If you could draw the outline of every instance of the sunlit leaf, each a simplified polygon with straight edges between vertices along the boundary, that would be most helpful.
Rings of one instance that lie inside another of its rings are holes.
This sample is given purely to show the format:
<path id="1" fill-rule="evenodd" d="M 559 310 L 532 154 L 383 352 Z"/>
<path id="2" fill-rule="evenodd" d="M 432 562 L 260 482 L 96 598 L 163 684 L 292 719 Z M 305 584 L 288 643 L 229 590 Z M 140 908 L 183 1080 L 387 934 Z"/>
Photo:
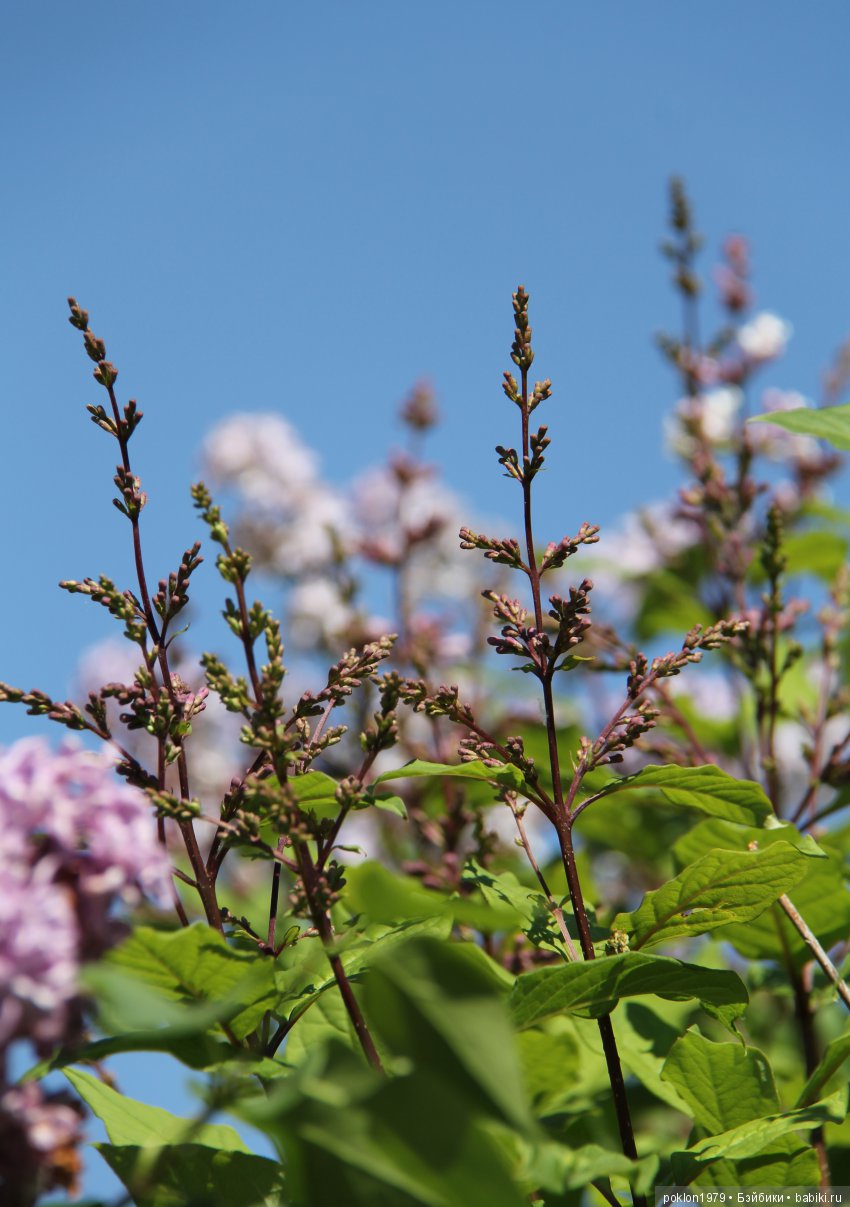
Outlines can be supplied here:
<path id="1" fill-rule="evenodd" d="M 765 1055 L 753 1047 L 744 1048 L 739 1043 L 715 1043 L 690 1030 L 673 1045 L 661 1075 L 672 1083 L 689 1108 L 697 1124 L 688 1153 L 674 1155 L 674 1175 L 689 1180 L 699 1176 L 700 1183 L 719 1185 L 798 1185 L 817 1180 L 817 1164 L 809 1146 L 789 1133 L 794 1128 L 781 1119 L 768 1129 L 766 1122 L 783 1115 L 770 1065 Z M 734 1163 L 720 1148 L 714 1138 L 742 1127 Z M 704 1154 L 694 1148 L 703 1141 L 708 1141 Z"/>
<path id="2" fill-rule="evenodd" d="M 397 769 L 386 772 L 376 778 L 375 783 L 381 783 L 400 778 L 453 777 L 490 782 L 522 791 L 525 781 L 519 769 L 509 764 L 491 766 L 475 760 L 458 764 L 449 764 L 437 763 L 416 759 Z"/>
<path id="3" fill-rule="evenodd" d="M 69 1068 L 63 1071 L 74 1089 L 103 1123 L 112 1144 L 159 1148 L 165 1145 L 187 1142 L 219 1150 L 248 1152 L 245 1143 L 234 1129 L 226 1125 L 203 1123 L 196 1120 L 177 1117 L 162 1109 L 139 1102 L 119 1093 L 92 1075 L 77 1069 Z"/>
<path id="4" fill-rule="evenodd" d="M 674 806 L 692 808 L 714 817 L 753 826 L 759 826 L 773 811 L 769 801 L 760 785 L 751 781 L 737 779 L 715 765 L 708 765 L 690 768 L 675 765 L 659 766 L 651 765 L 630 776 L 612 780 L 601 789 L 600 796 L 605 797 L 626 791 L 646 791 L 648 801 L 652 796 L 651 790 L 660 795 L 664 801 Z"/>
<path id="5" fill-rule="evenodd" d="M 718 849 L 708 852 L 659 889 L 647 893 L 637 911 L 617 915 L 611 928 L 629 933 L 631 950 L 635 950 L 682 937 L 702 934 L 734 922 L 747 922 L 759 915 L 781 896 L 796 886 L 808 870 L 805 853 L 786 842 L 777 842 L 763 849 L 736 851 Z"/>
<path id="6" fill-rule="evenodd" d="M 222 1151 L 195 1143 L 184 1143 L 152 1150 L 132 1146 L 96 1145 L 97 1150 L 131 1193 L 136 1207 L 186 1207 L 190 1203 L 201 1207 L 285 1207 L 283 1168 L 272 1160 L 244 1152 Z"/>
<path id="7" fill-rule="evenodd" d="M 256 1028 L 266 1010 L 273 1008 L 278 996 L 274 981 L 274 962 L 261 954 L 234 950 L 219 933 L 204 925 L 198 924 L 175 932 L 165 932 L 138 926 L 128 939 L 108 955 L 108 962 L 154 988 L 171 1000 L 183 1003 L 217 1002 L 225 1004 L 229 1028 L 240 1039 Z M 132 997 L 126 999 L 128 1011 L 133 1009 Z"/>
<path id="8" fill-rule="evenodd" d="M 732 1030 L 734 1021 L 744 1013 L 748 1000 L 747 990 L 736 973 L 725 970 L 708 969 L 670 958 L 631 952 L 534 971 L 518 977 L 510 1001 L 514 1023 L 520 1028 L 530 1026 L 539 1020 L 564 1011 L 586 1017 L 597 1017 L 611 1012 L 621 998 L 651 994 L 674 1000 L 697 999 L 705 1009 Z"/>
<path id="9" fill-rule="evenodd" d="M 757 422 L 774 424 L 794 433 L 808 435 L 826 440 L 837 448 L 845 451 L 850 450 L 850 402 L 837 406 L 826 408 L 800 408 L 784 411 L 774 411 L 752 417 L 748 422 Z"/>

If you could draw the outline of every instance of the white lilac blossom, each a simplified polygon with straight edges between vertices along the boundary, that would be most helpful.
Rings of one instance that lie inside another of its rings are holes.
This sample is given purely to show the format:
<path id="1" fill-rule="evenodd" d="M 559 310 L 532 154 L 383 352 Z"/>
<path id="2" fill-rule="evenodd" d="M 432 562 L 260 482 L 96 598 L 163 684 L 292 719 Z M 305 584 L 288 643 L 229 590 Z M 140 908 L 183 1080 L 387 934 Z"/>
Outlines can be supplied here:
<path id="1" fill-rule="evenodd" d="M 752 362 L 759 363 L 776 359 L 782 355 L 793 330 L 791 324 L 771 312 L 760 312 L 737 331 L 737 342 L 745 356 Z"/>
<path id="2" fill-rule="evenodd" d="M 236 414 L 220 423 L 207 436 L 202 447 L 202 456 L 205 469 L 216 482 L 236 489 L 247 501 L 264 509 L 276 508 L 288 510 L 296 506 L 303 491 L 317 480 L 318 458 L 314 451 L 305 445 L 295 428 L 277 414 Z"/>
<path id="3" fill-rule="evenodd" d="M 465 601 L 476 597 L 481 588 L 478 576 L 480 565 L 460 548 L 457 534 L 468 512 L 457 495 L 426 472 L 408 478 L 401 462 L 397 467 L 383 466 L 370 469 L 356 479 L 352 487 L 352 514 L 361 532 L 361 548 L 374 560 L 390 564 L 400 561 L 406 554 L 406 587 L 416 602 L 440 597 Z M 415 539 L 421 533 L 429 533 L 426 540 Z"/>
<path id="4" fill-rule="evenodd" d="M 305 489 L 286 515 L 268 516 L 266 523 L 271 523 L 272 529 L 266 538 L 270 546 L 270 566 L 284 577 L 295 578 L 304 574 L 315 573 L 335 562 L 339 550 L 348 548 L 351 538 L 349 508 L 342 496 L 327 484 L 320 483 Z"/>
<path id="5" fill-rule="evenodd" d="M 677 455 L 685 457 L 692 456 L 698 446 L 698 438 L 719 450 L 731 447 L 738 424 L 738 417 L 743 401 L 743 393 L 736 387 L 729 386 L 716 388 L 696 397 L 683 398 L 678 402 L 673 415 L 664 423 L 667 448 Z"/>
<path id="6" fill-rule="evenodd" d="M 355 480 L 352 487 L 352 500 L 354 517 L 366 540 L 379 542 L 396 556 L 402 556 L 407 538 L 430 528 L 449 527 L 453 539 L 462 522 L 463 510 L 459 498 L 429 474 L 408 478 L 388 466 L 370 468 Z"/>
<path id="7" fill-rule="evenodd" d="M 255 557 L 257 563 L 289 578 L 316 572 L 335 561 L 341 548 L 347 547 L 350 537 L 349 507 L 339 493 L 318 478 L 318 457 L 302 440 L 294 428 L 280 416 L 265 414 L 242 414 L 222 422 L 207 436 L 202 449 L 204 467 L 214 481 L 237 491 L 247 509 L 237 522 L 237 535 Z"/>
<path id="8" fill-rule="evenodd" d="M 598 589 L 606 570 L 610 572 L 616 567 L 616 578 L 640 576 L 650 573 L 692 545 L 696 538 L 697 530 L 692 522 L 678 513 L 675 504 L 668 501 L 652 502 L 637 511 L 629 513 L 611 530 L 606 529 L 599 543 L 582 550 L 582 557 Z"/>
<path id="9" fill-rule="evenodd" d="M 594 595 L 605 604 L 605 615 L 614 620 L 632 620 L 641 597 L 640 579 L 660 569 L 694 544 L 698 537 L 698 529 L 692 521 L 679 514 L 675 502 L 659 501 L 627 514 L 613 528 L 604 530 L 599 543 L 583 548 L 581 552 L 583 570 L 592 580 L 595 586 Z"/>
<path id="10" fill-rule="evenodd" d="M 730 676 L 716 671 L 711 671 L 704 666 L 695 673 L 676 677 L 669 681 L 670 695 L 684 697 L 689 701 L 699 716 L 708 720 L 723 721 L 731 721 L 738 715 L 741 705 L 740 697 Z"/>
<path id="11" fill-rule="evenodd" d="M 289 598 L 289 638 L 297 645 L 308 648 L 317 645 L 332 645 L 349 628 L 355 617 L 354 609 L 343 597 L 338 583 L 328 577 L 314 577 L 302 581 L 295 586 Z"/>

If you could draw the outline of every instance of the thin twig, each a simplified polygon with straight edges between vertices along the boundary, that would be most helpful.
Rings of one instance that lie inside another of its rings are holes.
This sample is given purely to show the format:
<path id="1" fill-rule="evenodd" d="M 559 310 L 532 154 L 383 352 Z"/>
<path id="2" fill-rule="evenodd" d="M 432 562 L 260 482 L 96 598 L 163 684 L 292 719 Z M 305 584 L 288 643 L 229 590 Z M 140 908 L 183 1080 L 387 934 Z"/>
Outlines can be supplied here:
<path id="1" fill-rule="evenodd" d="M 836 989 L 839 996 L 847 1009 L 850 1010 L 850 988 L 843 979 L 826 952 L 808 925 L 787 896 L 783 894 L 777 901 L 806 944 L 812 952 L 813 956 Z"/>
<path id="2" fill-rule="evenodd" d="M 524 826 L 521 812 L 513 801 L 509 800 L 509 804 L 517 827 L 524 850 L 531 866 L 534 871 L 543 892 L 546 897 L 551 911 L 556 920 L 570 957 L 574 961 L 579 960 L 579 954 L 576 950 L 566 925 L 562 908 L 556 902 L 550 890 L 531 848 Z"/>

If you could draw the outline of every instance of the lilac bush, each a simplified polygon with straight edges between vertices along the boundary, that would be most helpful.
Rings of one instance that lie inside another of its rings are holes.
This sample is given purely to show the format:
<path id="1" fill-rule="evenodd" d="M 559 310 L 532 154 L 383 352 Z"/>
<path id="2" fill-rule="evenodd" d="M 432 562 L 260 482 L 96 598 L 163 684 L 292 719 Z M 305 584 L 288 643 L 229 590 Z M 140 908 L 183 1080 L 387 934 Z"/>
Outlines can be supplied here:
<path id="1" fill-rule="evenodd" d="M 835 405 L 850 373 L 846 347 L 828 373 L 823 407 L 763 381 L 793 333 L 788 321 L 756 305 L 747 241 L 728 238 L 715 273 L 717 329 L 708 336 L 697 234 L 683 185 L 673 182 L 667 256 L 681 309 L 681 332 L 658 337 L 677 384 L 665 438 L 685 477 L 677 497 L 643 505 L 609 534 L 581 515 L 550 540 L 537 535 L 534 480 L 551 462 L 552 381 L 537 380 L 528 291 L 513 293 L 512 366 L 502 383 L 518 432 L 495 455 L 517 493 L 519 522 L 489 533 L 426 460 L 427 436 L 439 418 L 432 390 L 420 383 L 400 408 L 405 444 L 343 485 L 323 481 L 319 456 L 287 420 L 273 414 L 235 415 L 208 434 L 192 498 L 225 590 L 221 649 L 193 652 L 183 626 L 202 543 L 154 583 L 140 518 L 148 501 L 129 451 L 142 411 L 117 396 L 118 371 L 76 300 L 68 302 L 104 400 L 87 411 L 118 451 L 114 503 L 128 522 L 136 580 L 123 589 L 106 575 L 60 584 L 100 605 L 121 628 L 124 654 L 105 644 L 82 660 L 83 704 L 0 684 L 0 697 L 103 743 L 104 752 L 23 742 L 0 757 L 5 936 L 0 941 L 0 1044 L 28 1042 L 107 1125 L 101 1154 L 141 1206 L 341 1203 L 577 1207 L 582 1201 L 644 1205 L 654 1186 L 828 1188 L 850 1165 L 846 1085 L 850 897 L 845 882 L 850 771 L 847 516 L 828 493 L 850 439 L 848 408 Z M 28 1156 L 8 1193 L 23 1206 L 49 1186 L 74 1186 L 81 1116 L 60 1093 L 6 1079 L 0 1097 L 0 1156 L 21 1145 Z M 202 1077 L 202 1108 L 190 1121 L 127 1099 L 111 1086 L 102 1060 L 123 1050 L 168 1052 Z M 211 1116 L 225 1109 L 267 1132 L 278 1159 L 253 1154 Z M 80 964 L 98 961 L 87 998 L 80 992 Z M 233 502 L 232 523 L 210 487 Z M 276 607 L 251 597 L 257 582 Z M 139 914 L 142 897 L 162 912 Z"/>

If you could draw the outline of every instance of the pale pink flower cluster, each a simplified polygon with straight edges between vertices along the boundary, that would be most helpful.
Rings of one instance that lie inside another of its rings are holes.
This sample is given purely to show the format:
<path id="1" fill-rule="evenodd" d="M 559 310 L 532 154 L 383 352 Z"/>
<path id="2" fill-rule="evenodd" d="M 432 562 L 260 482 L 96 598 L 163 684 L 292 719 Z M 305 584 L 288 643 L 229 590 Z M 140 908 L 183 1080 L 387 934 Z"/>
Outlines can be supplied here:
<path id="1" fill-rule="evenodd" d="M 606 572 L 608 572 L 607 584 L 612 587 L 624 578 L 639 577 L 650 573 L 694 544 L 699 532 L 692 522 L 680 514 L 677 505 L 668 501 L 655 501 L 636 511 L 626 514 L 616 527 L 605 531 L 599 544 L 586 548 L 582 554 L 598 591 L 605 592 Z"/>
<path id="2" fill-rule="evenodd" d="M 157 839 L 150 807 L 143 793 L 117 780 L 107 757 L 68 743 L 54 752 L 42 738 L 22 740 L 0 753 L 0 1046 L 16 1038 L 28 1038 L 40 1046 L 58 1041 L 64 1033 L 70 1004 L 77 993 L 76 974 L 81 958 L 101 953 L 118 936 L 112 915 L 116 899 L 135 900 L 143 893 L 164 904 L 169 896 L 170 864 Z"/>
<path id="3" fill-rule="evenodd" d="M 77 1150 L 83 1139 L 84 1108 L 65 1090 L 46 1092 L 42 1084 L 32 1081 L 0 1093 L 0 1188 L 8 1197 L 3 1202 L 25 1204 L 49 1190 L 60 1189 L 75 1199 L 79 1193 L 78 1178 L 83 1164 Z"/>
<path id="4" fill-rule="evenodd" d="M 242 768 L 243 747 L 238 742 L 242 719 L 227 711 L 217 695 L 210 693 L 203 700 L 203 709 L 191 717 L 191 791 L 205 804 L 209 801 L 217 807 L 232 779 Z M 76 695 L 85 697 L 93 691 L 96 695 L 106 683 L 133 684 L 140 657 L 138 648 L 125 640 L 108 638 L 87 648 L 80 657 L 75 673 Z M 121 745 L 144 766 L 154 766 L 156 758 L 156 741 L 145 729 L 123 730 Z M 188 692 L 177 695 L 200 699 L 204 690 L 199 681 L 202 675 L 194 660 L 184 655 L 177 664 L 180 674 L 189 684 Z M 107 699 L 107 715 L 113 732 L 122 731 L 120 716 L 123 710 L 114 699 Z M 179 794 L 179 778 L 176 763 L 166 769 L 166 790 Z"/>
<path id="5" fill-rule="evenodd" d="M 347 544 L 349 537 L 348 509 L 343 498 L 318 476 L 319 456 L 304 443 L 294 427 L 277 414 L 238 414 L 219 423 L 208 435 L 202 447 L 203 467 L 214 484 L 235 490 L 247 506 L 244 537 L 261 564 L 288 578 L 316 572 L 333 561 L 336 549 Z"/>
<path id="6" fill-rule="evenodd" d="M 427 600 L 470 601 L 482 589 L 475 575 L 476 561 L 460 550 L 457 532 L 468 516 L 459 499 L 432 475 L 431 471 L 399 454 L 387 465 L 367 469 L 342 493 L 319 478 L 317 457 L 287 420 L 275 415 L 241 414 L 220 423 L 208 436 L 203 447 L 204 469 L 214 483 L 236 490 L 244 508 L 236 523 L 237 536 L 253 554 L 258 565 L 290 580 L 288 635 L 300 648 L 334 647 L 354 629 L 361 633 L 383 632 L 395 625 L 377 616 L 361 616 L 342 586 L 338 572 L 340 558 L 355 556 L 390 569 L 404 564 L 406 600 L 415 611 Z M 450 660 L 457 641 L 448 644 L 445 657 Z"/>
<path id="7" fill-rule="evenodd" d="M 203 442 L 202 455 L 206 471 L 219 483 L 236 488 L 246 500 L 263 508 L 275 507 L 286 510 L 293 506 L 306 489 L 311 488 L 317 480 L 318 460 L 316 453 L 304 444 L 294 427 L 276 414 L 235 414 L 218 424 Z"/>
<path id="8" fill-rule="evenodd" d="M 457 533 L 469 514 L 459 497 L 429 472 L 419 472 L 409 478 L 405 476 L 403 460 L 396 465 L 373 467 L 358 477 L 352 485 L 352 514 L 360 534 L 360 547 L 370 559 L 388 565 L 398 562 L 407 548 L 406 585 L 413 598 L 421 601 L 438 598 L 468 600 L 481 588 L 475 573 L 479 563 L 460 548 Z M 419 541 L 417 537 L 427 533 L 427 539 Z"/>
<path id="9" fill-rule="evenodd" d="M 792 325 L 775 314 L 768 312 L 759 312 L 737 331 L 737 342 L 746 359 L 753 363 L 762 363 L 776 359 L 783 354 L 793 331 Z"/>
<path id="10" fill-rule="evenodd" d="M 688 397 L 680 400 L 673 415 L 665 423 L 666 442 L 668 449 L 677 455 L 687 457 L 693 455 L 701 441 L 719 450 L 731 448 L 739 423 L 739 415 L 743 400 L 742 390 L 734 386 L 721 386 L 696 397 Z"/>

